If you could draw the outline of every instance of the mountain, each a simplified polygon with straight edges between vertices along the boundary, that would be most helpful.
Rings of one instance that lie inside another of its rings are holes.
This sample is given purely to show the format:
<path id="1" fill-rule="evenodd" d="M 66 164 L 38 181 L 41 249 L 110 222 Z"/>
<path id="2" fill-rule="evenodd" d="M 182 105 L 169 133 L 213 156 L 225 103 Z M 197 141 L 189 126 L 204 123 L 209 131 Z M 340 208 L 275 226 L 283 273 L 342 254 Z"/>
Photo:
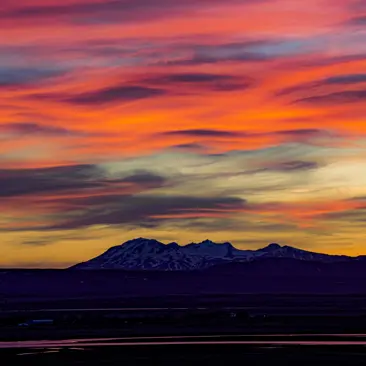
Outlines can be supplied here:
<path id="1" fill-rule="evenodd" d="M 236 248 L 230 243 L 217 243 L 207 240 L 200 243 L 193 243 L 182 246 L 176 243 L 165 244 L 153 239 L 137 238 L 111 248 L 101 255 L 86 262 L 80 263 L 70 268 L 73 269 L 113 269 L 136 270 L 182 271 L 200 270 L 219 265 L 257 261 L 270 258 L 286 258 L 309 262 L 333 263 L 340 262 L 358 261 L 361 257 L 353 257 L 329 255 L 307 251 L 287 246 L 283 246 L 273 243 L 264 248 L 256 250 L 240 250 Z"/>
<path id="2" fill-rule="evenodd" d="M 139 238 L 127 242 L 121 245 L 110 248 L 103 254 L 89 261 L 77 265 L 71 268 L 82 269 L 104 269 L 153 270 L 188 270 L 205 267 L 202 261 L 202 256 L 191 255 L 182 251 L 180 245 L 173 243 L 167 245 L 152 239 Z"/>

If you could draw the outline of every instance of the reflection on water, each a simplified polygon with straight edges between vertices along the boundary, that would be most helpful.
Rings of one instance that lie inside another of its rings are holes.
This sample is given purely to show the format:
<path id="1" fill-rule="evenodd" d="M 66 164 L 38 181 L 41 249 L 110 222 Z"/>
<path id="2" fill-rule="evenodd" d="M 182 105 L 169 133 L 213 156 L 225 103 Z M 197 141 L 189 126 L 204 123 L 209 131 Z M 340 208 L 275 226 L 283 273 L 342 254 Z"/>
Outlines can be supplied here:
<path id="1" fill-rule="evenodd" d="M 17 355 L 22 356 L 30 355 L 41 354 L 57 353 L 60 351 L 46 350 L 40 350 L 42 351 L 32 352 L 24 353 L 20 353 Z"/>
<path id="2" fill-rule="evenodd" d="M 366 346 L 366 334 L 320 334 L 316 335 L 302 334 L 279 334 L 275 335 L 240 335 L 184 336 L 139 337 L 103 338 L 81 339 L 51 340 L 29 341 L 7 342 L 0 342 L 0 348 L 4 349 L 17 348 L 32 350 L 32 352 L 24 352 L 20 355 L 34 354 L 35 350 L 38 353 L 54 353 L 58 352 L 63 348 L 82 351 L 87 347 L 110 346 L 150 346 L 173 345 L 194 345 L 198 344 L 207 345 L 254 345 L 272 347 L 296 345 L 313 346 Z"/>

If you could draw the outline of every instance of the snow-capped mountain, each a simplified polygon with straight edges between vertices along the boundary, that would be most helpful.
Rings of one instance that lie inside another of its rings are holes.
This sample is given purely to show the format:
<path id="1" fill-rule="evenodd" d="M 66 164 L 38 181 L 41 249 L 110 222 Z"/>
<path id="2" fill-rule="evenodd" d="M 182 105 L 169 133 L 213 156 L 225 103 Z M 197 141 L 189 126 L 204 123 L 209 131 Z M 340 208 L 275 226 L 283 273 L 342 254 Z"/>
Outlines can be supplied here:
<path id="1" fill-rule="evenodd" d="M 330 255 L 312 252 L 303 250 L 288 246 L 281 246 L 275 243 L 272 243 L 266 247 L 255 251 L 256 258 L 262 257 L 265 258 L 290 258 L 299 260 L 321 262 L 327 263 L 332 262 L 339 262 L 343 261 L 352 260 L 356 258 L 344 256 L 338 255 Z"/>
<path id="2" fill-rule="evenodd" d="M 289 258 L 306 261 L 319 262 L 336 262 L 357 260 L 357 258 L 342 256 L 337 256 L 311 252 L 287 246 L 283 246 L 273 243 L 264 248 L 256 250 L 240 250 L 236 248 L 230 243 L 215 243 L 209 240 L 206 240 L 200 243 L 193 243 L 182 246 L 176 243 L 165 244 L 153 239 L 138 238 L 128 241 L 121 245 L 110 248 L 104 253 L 99 256 L 88 261 L 76 265 L 70 268 L 77 269 L 113 269 L 136 270 L 162 270 L 166 271 L 177 270 L 200 270 L 220 264 L 235 262 L 246 262 L 268 258 Z"/>
<path id="3" fill-rule="evenodd" d="M 139 238 L 139 239 L 130 240 L 123 244 L 109 249 L 101 255 L 84 263 L 79 264 L 73 267 L 79 269 L 119 269 L 138 270 L 142 269 L 147 270 L 188 270 L 205 267 L 202 261 L 201 256 L 197 256 L 186 254 L 177 243 L 172 243 L 167 245 L 152 239 Z"/>

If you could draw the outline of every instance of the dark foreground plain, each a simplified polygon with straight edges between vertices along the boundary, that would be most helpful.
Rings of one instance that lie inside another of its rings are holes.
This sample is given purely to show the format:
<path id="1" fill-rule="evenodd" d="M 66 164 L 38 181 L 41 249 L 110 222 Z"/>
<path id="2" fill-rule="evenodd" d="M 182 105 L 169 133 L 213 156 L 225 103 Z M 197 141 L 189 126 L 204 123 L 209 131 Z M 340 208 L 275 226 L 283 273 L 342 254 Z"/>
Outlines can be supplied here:
<path id="1" fill-rule="evenodd" d="M 0 270 L 0 298 L 11 299 L 44 298 L 61 300 L 67 298 L 83 297 L 91 298 L 122 297 L 128 299 L 132 297 L 160 297 L 169 295 L 236 294 L 240 293 L 265 294 L 366 294 L 366 260 L 354 262 L 328 263 L 309 262 L 284 258 L 276 258 L 246 263 L 237 263 L 209 268 L 201 271 L 140 271 L 104 270 Z"/>
<path id="2" fill-rule="evenodd" d="M 29 270 L 3 270 L 0 274 L 0 342 L 11 342 L 0 345 L 0 365 L 122 365 L 200 365 L 204 362 L 263 365 L 273 364 L 290 365 L 366 365 L 366 276 L 362 275 L 364 267 L 358 265 L 342 272 L 339 266 L 320 266 L 311 264 L 301 268 L 291 260 L 279 267 L 277 261 L 236 268 L 233 272 L 224 268 L 217 272 L 161 272 Z M 50 320 L 45 324 L 33 324 L 32 320 Z M 43 340 L 55 340 L 55 343 L 38 343 Z M 123 340 L 112 340 L 119 337 L 130 338 Z M 96 342 L 92 338 L 102 339 Z"/>
<path id="3" fill-rule="evenodd" d="M 366 281 L 342 275 L 324 277 L 322 281 L 314 276 L 284 277 L 280 276 L 234 277 L 230 273 L 217 279 L 215 287 L 215 279 L 191 273 L 130 272 L 118 271 L 20 271 L 3 271 L 0 275 L 0 285 L 2 300 L 0 304 L 0 341 L 79 338 L 119 337 L 123 336 L 239 334 L 360 333 L 366 333 Z M 44 326 L 31 325 L 24 327 L 18 325 L 36 319 L 51 319 L 52 324 Z M 346 281 L 354 283 L 355 292 L 344 290 Z M 328 282 L 334 285 L 325 292 L 319 292 Z M 319 290 L 313 292 L 312 287 Z"/>
<path id="4" fill-rule="evenodd" d="M 47 300 L 29 302 L 7 303 L 0 312 L 0 341 L 34 340 L 55 339 L 102 338 L 140 336 L 200 335 L 261 334 L 366 334 L 366 295 L 271 295 L 239 294 L 234 295 L 169 296 L 161 298 L 133 298 L 129 300 L 117 298 L 99 299 L 66 299 L 60 302 Z M 50 319 L 52 324 L 30 324 L 26 326 L 21 325 L 36 319 Z"/>

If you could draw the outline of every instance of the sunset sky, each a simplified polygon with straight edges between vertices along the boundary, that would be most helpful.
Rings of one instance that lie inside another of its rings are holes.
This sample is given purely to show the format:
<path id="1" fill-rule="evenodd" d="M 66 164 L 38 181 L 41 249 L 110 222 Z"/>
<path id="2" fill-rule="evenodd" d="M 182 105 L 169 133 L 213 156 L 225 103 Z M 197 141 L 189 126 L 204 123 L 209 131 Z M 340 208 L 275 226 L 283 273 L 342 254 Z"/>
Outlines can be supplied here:
<path id="1" fill-rule="evenodd" d="M 0 10 L 0 266 L 63 267 L 88 259 L 113 246 L 135 237 L 151 237 L 165 242 L 176 241 L 182 244 L 200 240 L 230 241 L 238 248 L 255 249 L 274 242 L 309 250 L 354 255 L 366 253 L 366 0 L 82 0 L 2 0 Z"/>

